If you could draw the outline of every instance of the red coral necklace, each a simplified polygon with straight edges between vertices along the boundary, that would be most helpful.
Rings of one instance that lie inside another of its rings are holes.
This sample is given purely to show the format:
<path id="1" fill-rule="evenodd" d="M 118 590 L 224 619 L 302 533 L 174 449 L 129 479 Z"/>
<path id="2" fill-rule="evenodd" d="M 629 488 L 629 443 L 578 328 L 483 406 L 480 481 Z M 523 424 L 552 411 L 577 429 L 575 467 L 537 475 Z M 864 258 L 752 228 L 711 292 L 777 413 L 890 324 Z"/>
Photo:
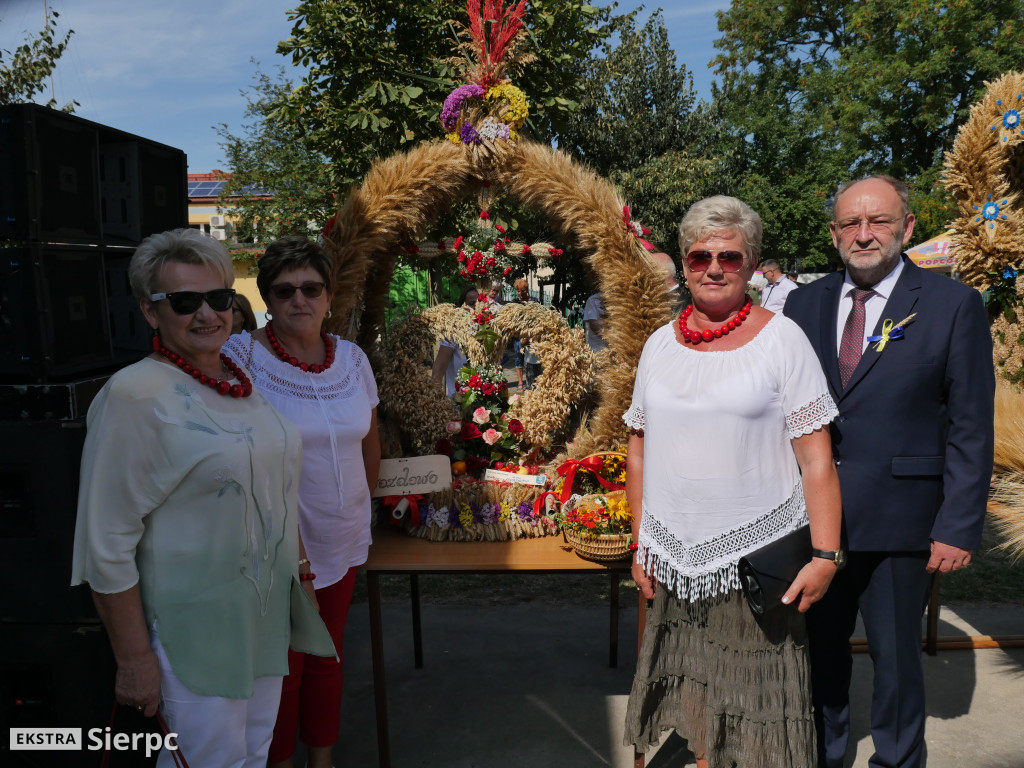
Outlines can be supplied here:
<path id="1" fill-rule="evenodd" d="M 188 362 L 180 355 L 163 346 L 159 336 L 153 338 L 153 349 L 196 380 L 203 385 L 208 386 L 219 394 L 239 398 L 249 397 L 252 393 L 252 384 L 242 369 L 224 353 L 220 353 L 220 359 L 224 365 L 240 383 L 232 385 L 228 379 L 218 379 L 202 373 Z"/>
<path id="2" fill-rule="evenodd" d="M 272 323 L 268 323 L 265 327 L 265 333 L 272 349 L 281 360 L 304 371 L 317 374 L 325 371 L 330 368 L 334 361 L 335 355 L 335 345 L 325 331 L 320 330 L 320 336 L 325 346 L 325 356 L 322 364 L 312 364 L 300 361 L 295 357 L 288 354 L 276 336 L 272 328 Z"/>
<path id="3" fill-rule="evenodd" d="M 687 326 L 687 321 L 694 309 L 694 304 L 689 304 L 679 317 L 678 322 L 680 333 L 685 341 L 696 345 L 702 342 L 710 342 L 723 336 L 739 327 L 749 315 L 753 302 L 748 298 L 746 302 L 735 317 L 719 328 L 711 329 L 706 329 L 702 331 L 691 331 Z"/>

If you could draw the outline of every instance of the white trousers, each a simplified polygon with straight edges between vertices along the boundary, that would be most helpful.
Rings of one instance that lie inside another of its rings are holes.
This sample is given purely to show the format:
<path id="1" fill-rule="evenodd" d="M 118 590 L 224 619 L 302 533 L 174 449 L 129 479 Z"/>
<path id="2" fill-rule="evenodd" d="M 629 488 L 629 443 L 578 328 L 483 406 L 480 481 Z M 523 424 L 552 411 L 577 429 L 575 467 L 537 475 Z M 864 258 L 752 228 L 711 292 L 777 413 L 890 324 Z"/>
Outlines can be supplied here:
<path id="1" fill-rule="evenodd" d="M 244 700 L 200 695 L 189 690 L 175 675 L 154 629 L 151 633 L 151 646 L 158 659 L 161 673 L 161 711 L 171 732 L 175 733 L 183 755 L 193 768 L 265 768 L 281 695 L 282 680 L 280 676 L 259 678 L 254 681 L 253 697 Z M 174 768 L 173 756 L 168 750 L 161 750 L 156 768 Z"/>

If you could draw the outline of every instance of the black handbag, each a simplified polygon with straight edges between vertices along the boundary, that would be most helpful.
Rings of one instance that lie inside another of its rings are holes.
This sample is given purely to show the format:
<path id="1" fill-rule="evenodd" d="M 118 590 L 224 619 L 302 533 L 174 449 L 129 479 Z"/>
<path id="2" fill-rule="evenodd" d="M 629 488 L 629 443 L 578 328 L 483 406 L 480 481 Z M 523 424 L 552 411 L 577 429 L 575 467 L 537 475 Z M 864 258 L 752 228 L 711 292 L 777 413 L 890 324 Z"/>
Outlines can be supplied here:
<path id="1" fill-rule="evenodd" d="M 738 568 L 742 590 L 754 615 L 761 615 L 781 605 L 781 599 L 792 584 L 801 569 L 811 560 L 812 545 L 809 525 L 806 525 L 740 558 Z"/>

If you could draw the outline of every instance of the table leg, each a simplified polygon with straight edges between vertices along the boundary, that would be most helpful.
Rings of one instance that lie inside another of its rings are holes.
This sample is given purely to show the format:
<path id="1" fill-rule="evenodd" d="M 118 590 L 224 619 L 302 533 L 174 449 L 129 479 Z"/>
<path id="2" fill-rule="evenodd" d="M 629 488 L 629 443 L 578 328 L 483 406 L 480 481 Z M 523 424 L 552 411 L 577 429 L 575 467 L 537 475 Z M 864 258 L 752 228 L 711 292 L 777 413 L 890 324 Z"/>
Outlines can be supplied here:
<path id="1" fill-rule="evenodd" d="M 610 608 L 611 612 L 610 619 L 609 656 L 609 666 L 612 668 L 617 668 L 617 658 L 619 626 L 619 577 L 617 572 L 611 571 L 610 598 Z"/>
<path id="2" fill-rule="evenodd" d="M 418 574 L 412 573 L 410 576 L 410 583 L 411 605 L 413 632 L 414 648 L 414 665 L 416 669 L 423 669 L 422 636 L 420 607 L 420 598 Z"/>
<path id="3" fill-rule="evenodd" d="M 370 627 L 376 718 L 378 750 L 378 760 L 380 768 L 390 768 L 390 757 L 386 692 L 386 678 L 384 664 L 382 620 L 379 579 L 379 575 L 373 571 L 367 571 L 367 586 L 370 617 Z"/>

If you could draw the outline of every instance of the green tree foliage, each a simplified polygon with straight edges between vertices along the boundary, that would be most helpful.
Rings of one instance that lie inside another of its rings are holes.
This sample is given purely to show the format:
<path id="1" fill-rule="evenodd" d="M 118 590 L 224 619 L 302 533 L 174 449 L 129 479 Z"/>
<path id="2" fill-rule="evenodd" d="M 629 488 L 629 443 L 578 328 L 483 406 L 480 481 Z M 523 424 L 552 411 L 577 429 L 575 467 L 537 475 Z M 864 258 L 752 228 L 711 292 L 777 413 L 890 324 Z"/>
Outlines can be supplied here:
<path id="1" fill-rule="evenodd" d="M 58 37 L 56 28 L 59 15 L 56 11 L 51 11 L 46 15 L 44 29 L 36 36 L 28 40 L 13 51 L 0 49 L 0 104 L 13 104 L 33 101 L 37 94 L 45 92 L 47 80 L 55 69 L 57 61 L 63 54 L 74 31 L 69 29 L 62 37 Z M 73 100 L 60 108 L 65 112 L 73 112 L 78 103 Z M 58 107 L 56 101 L 51 98 L 45 105 L 52 108 Z"/>
<path id="2" fill-rule="evenodd" d="M 280 43 L 277 50 L 308 71 L 297 88 L 279 103 L 279 116 L 295 122 L 313 147 L 331 160 L 330 172 L 336 184 L 345 187 L 359 180 L 375 158 L 388 156 L 410 142 L 439 137 L 442 133 L 438 118 L 445 96 L 462 81 L 453 59 L 457 47 L 456 25 L 466 22 L 465 4 L 459 0 L 408 2 L 404 0 L 304 0 L 288 15 L 293 24 L 291 36 Z M 599 9 L 578 0 L 535 0 L 528 5 L 523 51 L 536 57 L 522 72 L 510 72 L 514 82 L 529 96 L 533 137 L 543 141 L 557 138 L 590 85 L 579 76 L 590 50 L 609 34 L 609 9 Z"/>
<path id="3" fill-rule="evenodd" d="M 715 93 L 729 128 L 729 144 L 736 161 L 732 173 L 766 221 L 766 252 L 778 247 L 789 252 L 774 254 L 788 262 L 798 256 L 813 265 L 834 251 L 823 233 L 829 214 L 826 206 L 839 180 L 882 171 L 905 179 L 911 184 L 913 201 L 923 215 L 914 239 L 936 235 L 946 227 L 942 219 L 953 208 L 937 182 L 943 152 L 951 148 L 956 132 L 989 79 L 1024 64 L 1024 48 L 1020 46 L 1024 8 L 1022 0 L 935 2 L 931 0 L 863 0 L 857 3 L 828 0 L 733 0 L 731 7 L 719 15 L 719 54 L 713 63 L 723 81 Z M 803 226 L 814 227 L 802 233 L 790 231 Z"/>
<path id="4" fill-rule="evenodd" d="M 273 76 L 260 71 L 258 65 L 252 87 L 241 92 L 248 102 L 240 135 L 233 134 L 225 123 L 216 127 L 232 175 L 221 193 L 220 208 L 239 219 L 237 234 L 239 240 L 264 244 L 287 234 L 314 235 L 334 212 L 337 206 L 326 158 L 309 145 L 299 126 L 277 114 L 276 106 L 293 91 L 293 84 L 280 66 Z"/>
<path id="5" fill-rule="evenodd" d="M 667 152 L 687 151 L 697 155 L 706 148 L 713 129 L 708 108 L 698 101 L 692 76 L 682 64 L 677 67 L 675 53 L 669 44 L 661 10 L 652 14 L 642 29 L 636 27 L 636 11 L 611 19 L 611 28 L 618 36 L 617 45 L 605 40 L 601 51 L 586 62 L 583 79 L 590 84 L 580 103 L 580 109 L 571 116 L 568 128 L 559 138 L 559 147 L 588 162 L 601 176 L 616 170 L 633 170 Z"/>

